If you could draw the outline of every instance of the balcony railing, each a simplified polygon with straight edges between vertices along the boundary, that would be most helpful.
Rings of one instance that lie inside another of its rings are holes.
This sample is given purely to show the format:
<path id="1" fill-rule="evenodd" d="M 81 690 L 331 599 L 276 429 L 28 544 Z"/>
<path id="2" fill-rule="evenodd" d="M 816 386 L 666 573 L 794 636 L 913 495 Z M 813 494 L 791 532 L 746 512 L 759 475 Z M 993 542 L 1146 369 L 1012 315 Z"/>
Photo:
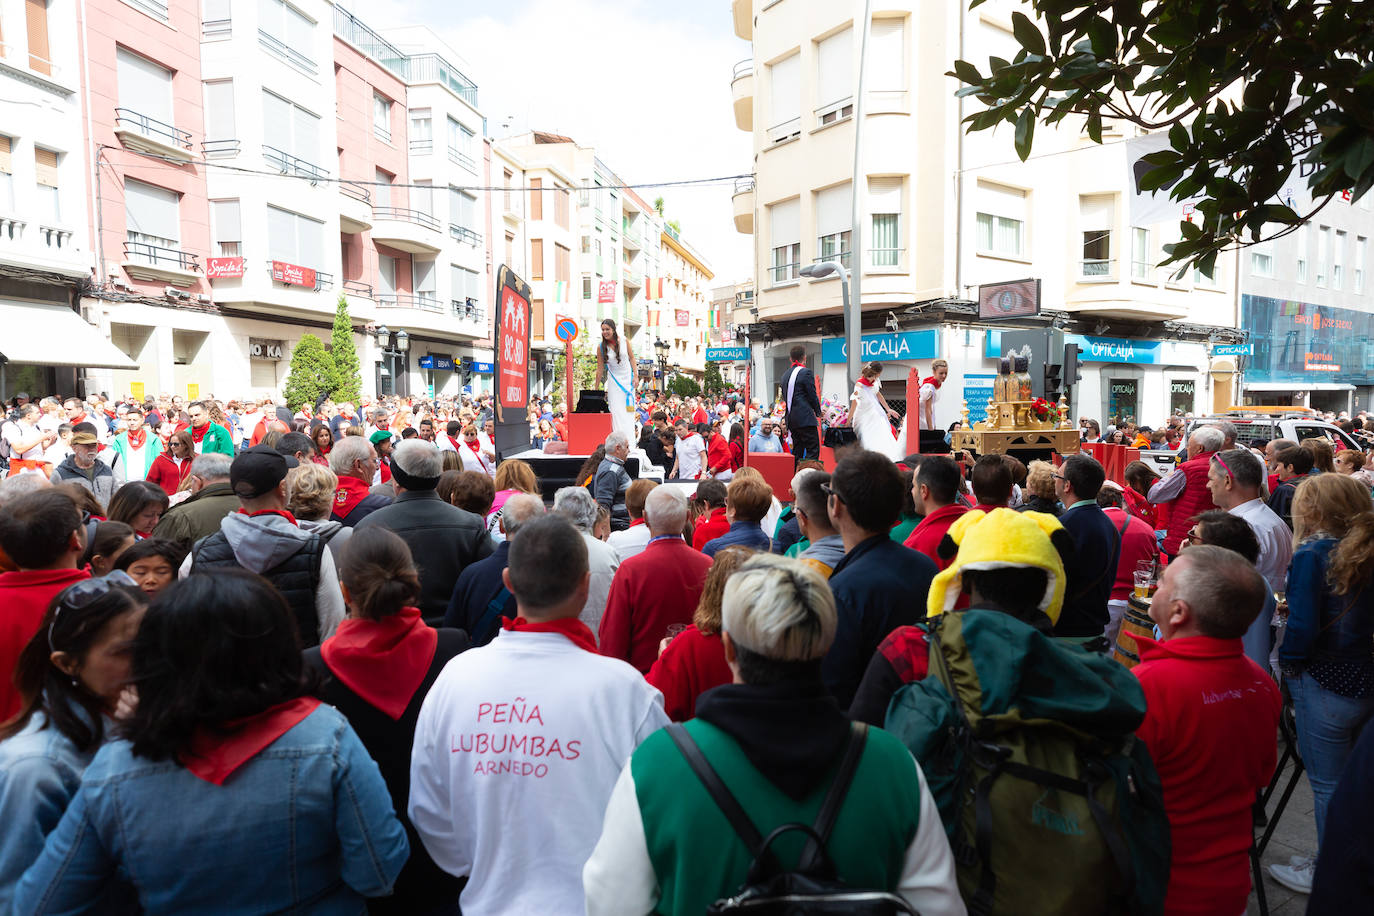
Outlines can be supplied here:
<path id="1" fill-rule="evenodd" d="M 413 223 L 435 231 L 440 229 L 439 222 L 433 215 L 416 210 L 402 208 L 384 207 L 373 207 L 374 218 L 398 220 Z"/>
<path id="2" fill-rule="evenodd" d="M 457 240 L 461 242 L 465 242 L 475 247 L 482 245 L 482 235 L 468 228 L 454 224 L 450 224 L 450 234 Z"/>
<path id="3" fill-rule="evenodd" d="M 342 284 L 343 290 L 347 293 L 366 298 L 373 298 L 373 287 L 369 284 L 356 280 L 344 280 Z"/>
<path id="4" fill-rule="evenodd" d="M 202 140 L 201 145 L 202 153 L 205 159 L 216 158 L 232 158 L 239 154 L 241 145 L 239 139 L 221 139 L 217 140 Z"/>
<path id="5" fill-rule="evenodd" d="M 385 293 L 374 296 L 378 308 L 395 308 L 418 309 L 441 314 L 442 309 L 438 300 L 433 295 L 394 293 Z"/>
<path id="6" fill-rule="evenodd" d="M 869 252 L 871 268 L 898 267 L 904 248 L 870 248 Z"/>
<path id="7" fill-rule="evenodd" d="M 315 283 L 312 289 L 318 291 L 332 289 L 334 284 L 334 278 L 332 274 L 327 273 L 320 271 L 314 271 Z M 292 286 L 298 289 L 302 289 L 306 288 L 296 284 L 285 284 L 283 281 L 273 278 L 274 282 L 280 285 Z M 273 269 L 273 262 L 270 258 L 266 263 L 266 270 L 271 278 Z"/>
<path id="8" fill-rule="evenodd" d="M 125 260 L 156 267 L 172 268 L 182 270 L 196 272 L 200 271 L 198 257 L 194 254 L 177 249 L 139 241 L 126 241 L 123 246 Z"/>
<path id="9" fill-rule="evenodd" d="M 334 32 L 407 82 L 437 82 L 474 107 L 478 105 L 477 86 L 444 58 L 434 52 L 408 56 L 361 21 L 336 5 L 334 11 Z"/>
<path id="10" fill-rule="evenodd" d="M 485 310 L 481 308 L 475 298 L 451 299 L 451 310 L 453 316 L 468 321 L 481 322 L 485 320 Z"/>
<path id="11" fill-rule="evenodd" d="M 284 174 L 289 174 L 314 180 L 328 178 L 329 172 L 316 165 L 291 154 L 266 144 L 262 148 L 264 158 L 267 163 L 277 168 Z"/>
<path id="12" fill-rule="evenodd" d="M 415 139 L 409 141 L 409 151 L 414 154 L 430 154 L 433 150 L 433 143 L 432 139 Z"/>
<path id="13" fill-rule="evenodd" d="M 1081 276 L 1087 278 L 1103 278 L 1110 277 L 1112 268 L 1112 259 L 1084 259 L 1081 263 Z"/>
<path id="14" fill-rule="evenodd" d="M 263 30 L 259 29 L 258 35 L 260 44 L 274 54 L 289 64 L 305 73 L 314 75 L 317 71 L 315 62 L 300 51 L 294 48 L 275 36 Z"/>
<path id="15" fill-rule="evenodd" d="M 457 149 L 450 147 L 448 149 L 448 155 L 450 162 L 466 169 L 472 172 L 476 173 L 476 164 L 473 158 Z"/>
<path id="16" fill-rule="evenodd" d="M 338 184 L 340 192 L 345 195 L 362 202 L 370 204 L 371 198 L 370 190 L 366 185 L 351 181 L 340 180 Z"/>
<path id="17" fill-rule="evenodd" d="M 191 135 L 189 131 L 182 130 L 136 111 L 118 106 L 115 110 L 117 129 L 133 130 L 165 144 L 179 147 L 191 151 Z"/>
<path id="18" fill-rule="evenodd" d="M 130 5 L 147 13 L 165 22 L 169 17 L 169 10 L 168 3 L 163 0 L 126 0 Z"/>
<path id="19" fill-rule="evenodd" d="M 21 241 L 26 224 L 23 220 L 10 217 L 0 216 L 0 243 Z"/>
<path id="20" fill-rule="evenodd" d="M 208 20 L 202 22 L 202 40 L 219 40 L 231 37 L 232 31 L 232 19 L 220 19 L 218 20 Z"/>
<path id="21" fill-rule="evenodd" d="M 849 268 L 851 265 L 851 252 L 845 249 L 844 251 L 821 255 L 813 259 L 813 263 L 816 264 L 838 260 L 844 267 Z"/>
<path id="22" fill-rule="evenodd" d="M 66 250 L 72 248 L 73 234 L 72 230 L 39 225 L 39 235 L 45 247 L 56 250 Z"/>
<path id="23" fill-rule="evenodd" d="M 737 179 L 734 184 L 734 194 L 738 194 L 755 191 L 756 183 L 754 177 L 747 177 L 745 178 Z"/>
<path id="24" fill-rule="evenodd" d="M 754 71 L 754 63 L 752 58 L 737 62 L 734 66 L 732 72 L 732 82 L 742 77 L 752 75 Z"/>

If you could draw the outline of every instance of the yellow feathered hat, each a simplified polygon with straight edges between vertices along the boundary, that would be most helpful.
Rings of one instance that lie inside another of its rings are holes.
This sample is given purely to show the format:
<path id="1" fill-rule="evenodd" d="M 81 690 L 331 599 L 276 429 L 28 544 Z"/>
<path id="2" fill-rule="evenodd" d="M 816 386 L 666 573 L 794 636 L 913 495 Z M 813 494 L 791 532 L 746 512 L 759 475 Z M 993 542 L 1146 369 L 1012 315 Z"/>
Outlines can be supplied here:
<path id="1" fill-rule="evenodd" d="M 1048 578 L 1046 590 L 1038 606 L 1053 622 L 1057 622 L 1063 604 L 1066 578 L 1060 550 L 1072 548 L 1071 538 L 1055 517 L 1044 513 L 997 508 L 989 513 L 981 510 L 968 511 L 953 523 L 938 549 L 942 557 L 954 556 L 953 563 L 934 577 L 928 593 L 928 616 L 933 617 L 954 609 L 962 589 L 961 576 L 963 570 L 988 570 L 1015 567 L 1032 567 L 1045 570 Z"/>

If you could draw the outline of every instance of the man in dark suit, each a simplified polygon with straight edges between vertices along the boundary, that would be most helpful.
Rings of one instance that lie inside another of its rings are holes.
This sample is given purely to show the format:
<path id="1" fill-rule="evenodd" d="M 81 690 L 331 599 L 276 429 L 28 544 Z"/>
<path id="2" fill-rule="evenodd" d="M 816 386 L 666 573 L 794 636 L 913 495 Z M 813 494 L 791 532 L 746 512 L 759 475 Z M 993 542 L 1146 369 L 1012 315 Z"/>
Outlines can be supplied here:
<path id="1" fill-rule="evenodd" d="M 820 458 L 820 442 L 818 425 L 821 408 L 814 375 L 804 364 L 805 348 L 801 345 L 795 345 L 790 348 L 791 366 L 784 378 L 783 384 L 786 401 L 786 422 L 788 430 L 792 437 L 792 450 L 798 465 L 804 460 Z"/>
<path id="2" fill-rule="evenodd" d="M 1069 456 L 1054 474 L 1056 494 L 1066 509 L 1059 520 L 1065 530 L 1073 537 L 1076 549 L 1065 557 L 1066 588 L 1063 609 L 1055 628 L 1055 635 L 1063 637 L 1102 637 L 1109 620 L 1108 600 L 1115 581 L 1121 546 L 1121 533 L 1095 501 L 1105 479 L 1104 469 L 1100 463 L 1086 453 Z"/>

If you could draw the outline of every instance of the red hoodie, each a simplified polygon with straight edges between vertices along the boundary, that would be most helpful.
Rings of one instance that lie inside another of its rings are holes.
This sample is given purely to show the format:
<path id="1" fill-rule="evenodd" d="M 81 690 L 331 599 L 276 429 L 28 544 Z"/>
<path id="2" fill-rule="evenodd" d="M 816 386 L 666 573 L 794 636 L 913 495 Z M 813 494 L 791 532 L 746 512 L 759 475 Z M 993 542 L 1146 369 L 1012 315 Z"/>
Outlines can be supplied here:
<path id="1" fill-rule="evenodd" d="M 1158 641 L 1137 636 L 1141 662 L 1134 670 L 1147 700 L 1147 715 L 1136 733 L 1147 745 L 1161 780 L 1172 837 L 1171 868 L 1164 912 L 1172 914 L 1244 913 L 1250 886 L 1248 852 L 1253 840 L 1252 806 L 1258 790 L 1265 788 L 1276 766 L 1275 735 L 1281 704 L 1278 690 L 1271 678 L 1243 654 L 1242 639 L 1221 639 L 1199 636 Z"/>
<path id="2" fill-rule="evenodd" d="M 955 521 L 969 510 L 957 503 L 949 506 L 943 507 L 925 516 L 904 542 L 904 546 L 915 550 L 929 557 L 940 571 L 951 565 L 952 559 L 944 560 L 939 557 L 937 547 Z"/>
<path id="3" fill-rule="evenodd" d="M 86 570 L 62 569 L 58 570 L 14 571 L 0 574 L 0 636 L 0 672 L 4 673 L 0 685 L 0 722 L 9 719 L 20 710 L 21 698 L 11 679 L 21 652 L 38 630 L 51 600 L 73 583 L 91 578 Z"/>
<path id="4" fill-rule="evenodd" d="M 693 536 L 693 547 L 699 552 L 709 540 L 721 536 L 729 531 L 730 525 L 726 517 L 726 509 L 722 506 L 712 510 L 709 516 L 704 515 L 697 518 Z"/>

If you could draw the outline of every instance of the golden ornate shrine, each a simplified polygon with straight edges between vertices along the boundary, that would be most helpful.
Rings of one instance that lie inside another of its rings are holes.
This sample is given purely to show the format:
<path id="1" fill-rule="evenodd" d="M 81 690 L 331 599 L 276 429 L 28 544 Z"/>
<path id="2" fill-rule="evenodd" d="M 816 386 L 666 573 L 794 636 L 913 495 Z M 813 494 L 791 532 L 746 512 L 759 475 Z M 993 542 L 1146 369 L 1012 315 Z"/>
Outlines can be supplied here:
<path id="1" fill-rule="evenodd" d="M 1022 452 L 1042 452 L 1052 450 L 1066 455 L 1079 452 L 1080 440 L 1079 430 L 1071 424 L 1067 402 L 1061 397 L 1055 408 L 1059 415 L 1057 422 L 1052 416 L 1042 420 L 1036 416 L 1025 358 L 1017 358 L 1012 372 L 1012 358 L 1005 358 L 1000 361 L 999 375 L 994 384 L 994 397 L 988 400 L 986 420 L 970 425 L 967 400 L 963 402 L 961 428 L 953 432 L 950 443 L 955 450 L 966 449 L 978 455 Z"/>

